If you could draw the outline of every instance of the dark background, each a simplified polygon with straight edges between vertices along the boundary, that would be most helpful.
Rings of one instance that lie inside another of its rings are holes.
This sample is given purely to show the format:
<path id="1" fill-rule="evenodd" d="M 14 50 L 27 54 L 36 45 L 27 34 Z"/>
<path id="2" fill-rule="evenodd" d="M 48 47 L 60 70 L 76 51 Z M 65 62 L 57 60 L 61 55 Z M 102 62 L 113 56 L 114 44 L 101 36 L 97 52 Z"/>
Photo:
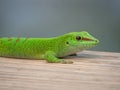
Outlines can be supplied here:
<path id="1" fill-rule="evenodd" d="M 65 33 L 75 31 L 79 31 L 86 30 L 101 41 L 99 45 L 96 47 L 92 49 L 94 50 L 105 51 L 109 51 L 120 52 L 120 0 L 0 0 L 0 37 L 50 37 L 64 34 Z"/>

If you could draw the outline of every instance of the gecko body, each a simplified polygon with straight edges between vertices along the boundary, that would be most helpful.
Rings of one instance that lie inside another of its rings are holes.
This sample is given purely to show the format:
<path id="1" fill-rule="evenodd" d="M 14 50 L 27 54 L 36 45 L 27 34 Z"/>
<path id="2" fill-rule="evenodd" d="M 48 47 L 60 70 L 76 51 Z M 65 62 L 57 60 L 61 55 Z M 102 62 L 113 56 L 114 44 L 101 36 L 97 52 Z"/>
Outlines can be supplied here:
<path id="1" fill-rule="evenodd" d="M 44 59 L 48 62 L 53 63 L 72 63 L 72 61 L 70 61 L 59 59 L 60 57 L 64 57 L 82 51 L 86 49 L 88 49 L 95 46 L 99 43 L 99 40 L 95 38 L 87 32 L 85 31 L 81 31 L 83 32 L 71 32 L 60 36 L 49 38 L 15 38 L 17 37 L 10 38 L 6 37 L 0 38 L 0 56 L 5 57 L 21 58 L 36 59 Z"/>

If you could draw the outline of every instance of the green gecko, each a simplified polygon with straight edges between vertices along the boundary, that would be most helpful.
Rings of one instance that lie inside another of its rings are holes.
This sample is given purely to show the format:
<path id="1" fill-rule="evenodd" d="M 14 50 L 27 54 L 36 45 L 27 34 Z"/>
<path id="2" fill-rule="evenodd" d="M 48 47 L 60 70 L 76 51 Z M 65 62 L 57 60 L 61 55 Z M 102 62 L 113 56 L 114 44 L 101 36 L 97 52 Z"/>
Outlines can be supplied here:
<path id="1" fill-rule="evenodd" d="M 60 36 L 49 38 L 15 38 L 17 37 L 10 38 L 6 37 L 0 38 L 0 56 L 5 57 L 21 58 L 36 59 L 43 59 L 50 63 L 73 63 L 72 61 L 60 59 L 60 57 L 63 57 L 74 54 L 81 51 L 85 50 L 97 45 L 99 42 L 99 40 L 95 38 L 87 32 L 85 31 L 81 31 L 83 32 L 71 32 Z"/>

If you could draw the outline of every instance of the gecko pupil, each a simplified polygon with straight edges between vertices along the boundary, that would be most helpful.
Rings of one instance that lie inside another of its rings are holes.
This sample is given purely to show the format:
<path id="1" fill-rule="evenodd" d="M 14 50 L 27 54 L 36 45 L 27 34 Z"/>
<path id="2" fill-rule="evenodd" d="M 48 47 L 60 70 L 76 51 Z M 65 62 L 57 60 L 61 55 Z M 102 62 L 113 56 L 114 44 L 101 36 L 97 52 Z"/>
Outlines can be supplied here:
<path id="1" fill-rule="evenodd" d="M 76 36 L 76 40 L 81 40 L 81 37 L 80 36 Z"/>

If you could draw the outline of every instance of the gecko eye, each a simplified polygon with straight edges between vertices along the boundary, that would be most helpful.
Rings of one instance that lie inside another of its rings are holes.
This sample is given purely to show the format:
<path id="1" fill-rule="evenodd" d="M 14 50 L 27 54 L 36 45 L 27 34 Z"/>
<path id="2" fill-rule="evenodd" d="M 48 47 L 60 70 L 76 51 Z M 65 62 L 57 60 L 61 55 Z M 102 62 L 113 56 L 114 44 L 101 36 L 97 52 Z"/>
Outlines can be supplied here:
<path id="1" fill-rule="evenodd" d="M 76 40 L 78 40 L 78 41 L 82 39 L 80 36 L 76 36 Z"/>

